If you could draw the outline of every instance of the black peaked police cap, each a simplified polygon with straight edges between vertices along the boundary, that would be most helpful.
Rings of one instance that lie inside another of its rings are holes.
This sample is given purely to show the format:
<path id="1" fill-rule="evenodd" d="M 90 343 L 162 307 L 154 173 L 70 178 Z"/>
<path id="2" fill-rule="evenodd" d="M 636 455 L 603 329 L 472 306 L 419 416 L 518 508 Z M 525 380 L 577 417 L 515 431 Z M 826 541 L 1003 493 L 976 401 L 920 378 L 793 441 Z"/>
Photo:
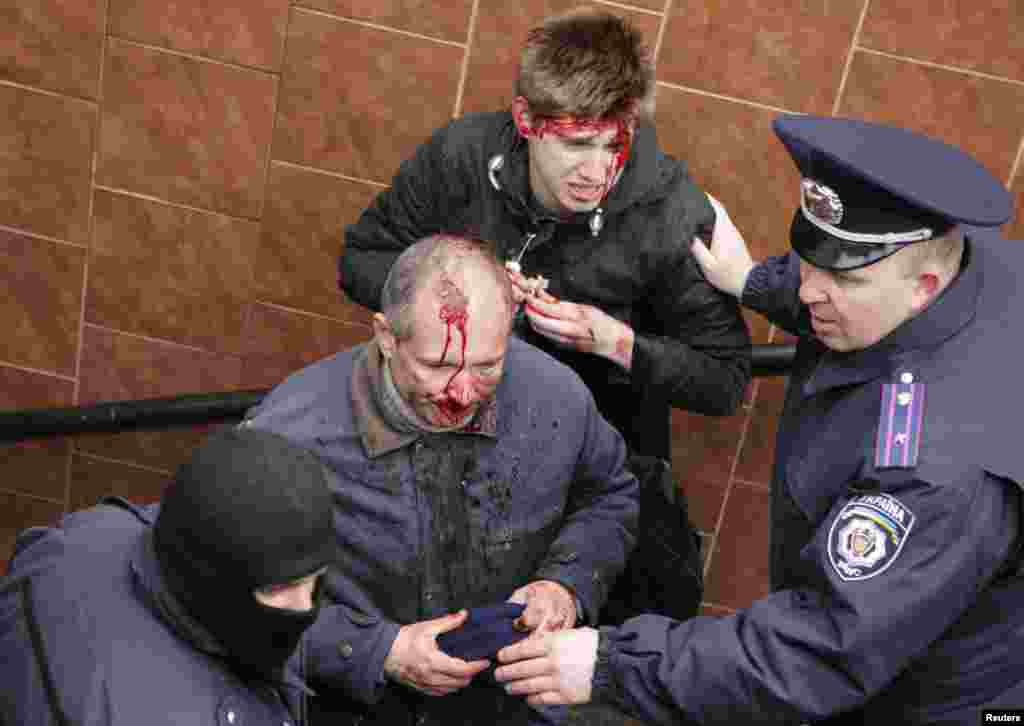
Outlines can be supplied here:
<path id="1" fill-rule="evenodd" d="M 991 228 L 1005 223 L 1012 214 L 1012 200 L 1008 191 L 992 174 L 966 153 L 945 143 L 905 129 L 852 119 L 783 114 L 773 121 L 773 129 L 790 154 L 801 174 L 801 203 L 795 213 L 791 229 L 792 247 L 807 263 L 828 270 L 853 269 L 870 265 L 913 243 L 942 236 L 959 224 Z"/>

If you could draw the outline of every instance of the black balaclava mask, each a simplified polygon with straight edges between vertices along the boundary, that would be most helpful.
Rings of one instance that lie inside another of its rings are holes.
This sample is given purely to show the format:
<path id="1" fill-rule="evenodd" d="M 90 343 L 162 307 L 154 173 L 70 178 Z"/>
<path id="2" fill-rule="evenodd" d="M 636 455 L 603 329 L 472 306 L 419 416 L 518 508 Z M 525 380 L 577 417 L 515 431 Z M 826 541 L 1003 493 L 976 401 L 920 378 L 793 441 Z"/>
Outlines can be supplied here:
<path id="1" fill-rule="evenodd" d="M 315 621 L 319 607 L 319 596 L 311 610 L 297 611 L 263 605 L 254 596 L 255 589 L 289 583 L 312 574 L 333 560 L 332 502 L 325 468 L 312 453 L 275 434 L 244 428 L 229 428 L 210 437 L 180 469 L 164 496 L 153 533 L 154 547 L 167 587 L 188 613 L 222 645 L 229 659 L 241 668 L 263 674 L 277 672 L 294 651 L 304 631 Z"/>

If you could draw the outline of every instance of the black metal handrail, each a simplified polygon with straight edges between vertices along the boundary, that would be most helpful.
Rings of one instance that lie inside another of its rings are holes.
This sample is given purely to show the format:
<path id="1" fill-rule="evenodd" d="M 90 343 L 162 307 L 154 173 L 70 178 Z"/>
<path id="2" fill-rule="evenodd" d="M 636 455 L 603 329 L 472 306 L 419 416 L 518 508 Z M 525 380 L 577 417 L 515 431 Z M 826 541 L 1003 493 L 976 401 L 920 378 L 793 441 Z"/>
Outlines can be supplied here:
<path id="1" fill-rule="evenodd" d="M 106 402 L 77 407 L 33 409 L 0 413 L 0 442 L 10 442 L 31 438 L 68 434 L 114 432 L 136 429 L 160 429 L 242 417 L 247 410 L 261 401 L 269 389 L 192 394 L 173 397 L 124 401 Z M 752 369 L 755 376 L 785 375 L 790 369 L 795 351 L 795 344 L 779 345 L 752 345 Z"/>

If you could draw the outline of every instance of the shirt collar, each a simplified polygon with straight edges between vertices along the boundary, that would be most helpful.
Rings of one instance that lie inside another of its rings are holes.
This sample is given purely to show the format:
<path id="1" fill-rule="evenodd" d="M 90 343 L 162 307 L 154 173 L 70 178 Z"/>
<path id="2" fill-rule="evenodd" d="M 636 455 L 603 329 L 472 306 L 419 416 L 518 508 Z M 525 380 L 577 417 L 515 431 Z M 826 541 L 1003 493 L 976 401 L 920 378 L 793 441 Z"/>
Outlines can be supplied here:
<path id="1" fill-rule="evenodd" d="M 402 448 L 421 438 L 425 433 L 399 431 L 389 424 L 382 414 L 377 399 L 381 382 L 382 356 L 375 342 L 369 342 L 356 352 L 351 380 L 351 393 L 354 416 L 366 455 L 372 459 Z M 497 398 L 492 398 L 481 406 L 468 424 L 464 428 L 447 433 L 456 434 L 477 434 L 495 438 L 497 427 Z"/>
<path id="2" fill-rule="evenodd" d="M 966 240 L 961 272 L 926 310 L 903 323 L 879 342 L 862 350 L 843 353 L 827 350 L 803 386 L 803 395 L 810 396 L 833 387 L 863 383 L 876 378 L 893 379 L 902 371 L 913 368 L 934 349 L 956 334 L 974 319 L 983 277 L 978 258 L 970 253 L 971 242 Z"/>

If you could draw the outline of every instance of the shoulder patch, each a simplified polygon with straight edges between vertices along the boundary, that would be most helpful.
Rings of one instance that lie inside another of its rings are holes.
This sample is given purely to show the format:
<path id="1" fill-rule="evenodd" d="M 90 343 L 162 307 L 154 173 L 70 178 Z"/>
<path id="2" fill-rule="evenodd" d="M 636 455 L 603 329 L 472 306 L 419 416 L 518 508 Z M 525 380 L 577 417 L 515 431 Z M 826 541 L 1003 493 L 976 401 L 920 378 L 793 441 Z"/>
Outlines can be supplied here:
<path id="1" fill-rule="evenodd" d="M 843 581 L 856 581 L 868 579 L 886 571 L 900 553 L 915 521 L 915 515 L 897 499 L 885 493 L 858 495 L 844 505 L 833 522 L 829 532 L 828 555 L 833 568 Z"/>

